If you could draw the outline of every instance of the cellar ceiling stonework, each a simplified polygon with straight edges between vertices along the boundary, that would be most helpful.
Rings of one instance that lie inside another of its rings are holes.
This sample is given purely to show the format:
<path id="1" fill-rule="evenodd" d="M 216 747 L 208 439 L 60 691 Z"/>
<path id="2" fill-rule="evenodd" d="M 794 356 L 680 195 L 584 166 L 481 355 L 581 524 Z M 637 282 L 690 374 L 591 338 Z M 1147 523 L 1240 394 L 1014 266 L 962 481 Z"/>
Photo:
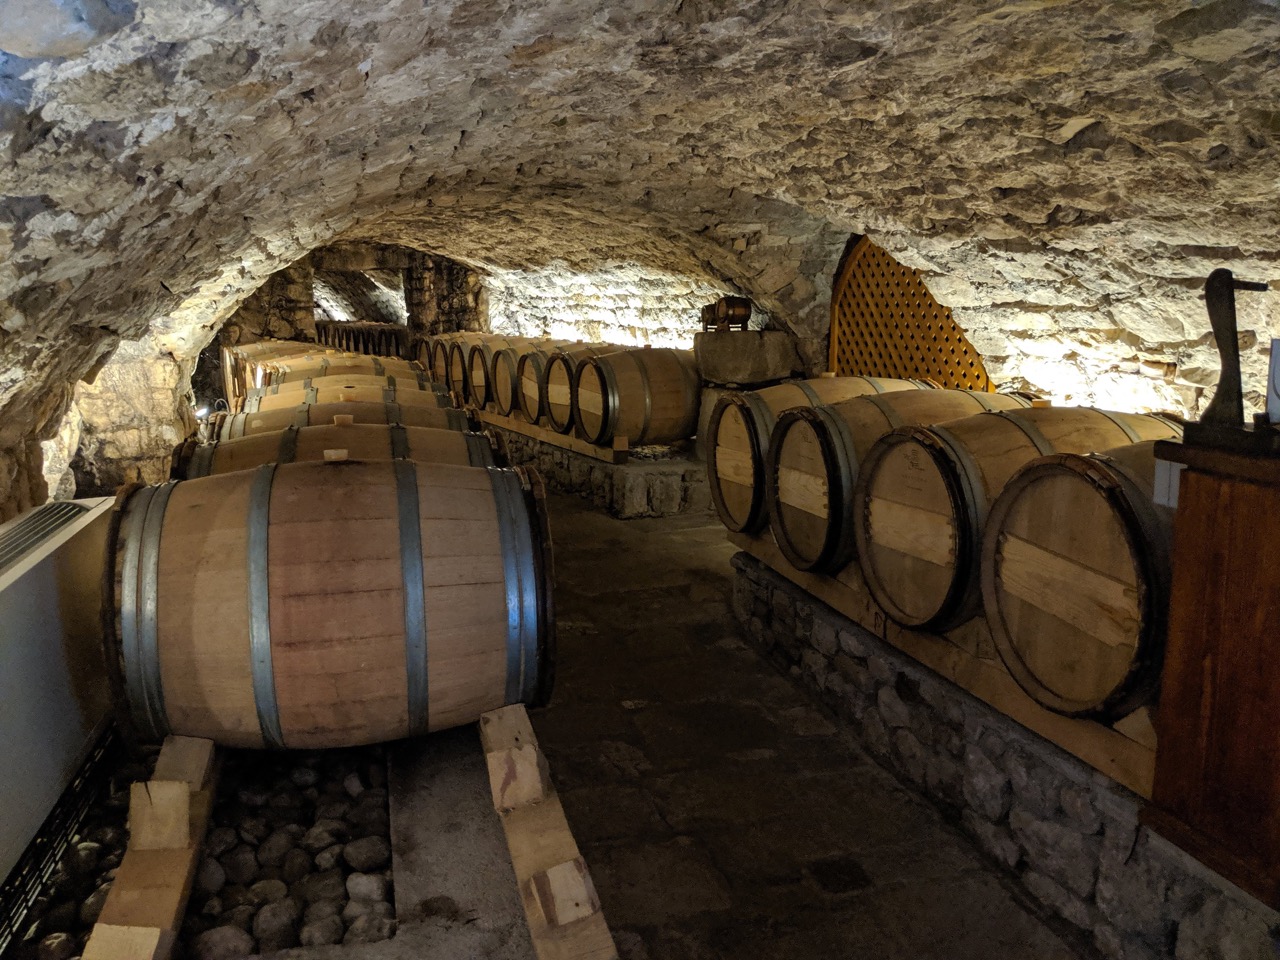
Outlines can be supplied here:
<path id="1" fill-rule="evenodd" d="M 1210 269 L 1225 265 L 1252 279 L 1279 280 L 1280 10 L 1275 0 L 772 2 L 713 0 L 419 0 L 375 3 L 326 0 L 0 0 L 0 328 L 0 502 L 32 456 L 33 444 L 56 433 L 71 385 L 124 339 L 142 340 L 141 352 L 186 367 L 241 300 L 272 273 L 319 246 L 350 238 L 405 244 L 463 261 L 493 277 L 500 304 L 532 303 L 558 274 L 639 278 L 654 291 L 744 291 L 800 339 L 805 358 L 821 364 L 831 274 L 848 234 L 865 233 L 921 273 L 982 353 L 996 382 L 1039 388 L 1061 400 L 1198 409 L 1217 372 L 1199 288 Z M 1240 303 L 1248 373 L 1258 377 L 1280 308 L 1261 295 Z"/>

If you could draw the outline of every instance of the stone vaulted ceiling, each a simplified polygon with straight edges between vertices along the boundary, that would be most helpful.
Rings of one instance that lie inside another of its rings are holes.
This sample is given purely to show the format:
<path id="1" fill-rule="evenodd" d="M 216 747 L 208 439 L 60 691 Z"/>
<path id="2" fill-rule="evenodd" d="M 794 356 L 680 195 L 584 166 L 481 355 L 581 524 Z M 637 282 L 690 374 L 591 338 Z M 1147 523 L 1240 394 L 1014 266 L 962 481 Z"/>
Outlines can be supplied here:
<path id="1" fill-rule="evenodd" d="M 675 0 L 257 0 L 0 0 L 0 250 L 0 449 L 56 427 L 61 392 L 119 339 L 151 334 L 177 356 L 192 357 L 239 301 L 272 272 L 319 245 L 350 237 L 406 243 L 495 271 L 629 267 L 748 292 L 798 335 L 811 361 L 821 358 L 831 271 L 849 232 L 863 232 L 918 269 L 983 352 L 994 375 L 1086 401 L 1130 388 L 1139 401 L 1193 409 L 1217 372 L 1198 289 L 1209 269 L 1225 264 L 1255 279 L 1279 279 L 1280 9 L 1274 0 L 1021 0 L 898 0 L 891 2 Z M 1241 303 L 1241 323 L 1263 342 L 1280 306 Z"/>

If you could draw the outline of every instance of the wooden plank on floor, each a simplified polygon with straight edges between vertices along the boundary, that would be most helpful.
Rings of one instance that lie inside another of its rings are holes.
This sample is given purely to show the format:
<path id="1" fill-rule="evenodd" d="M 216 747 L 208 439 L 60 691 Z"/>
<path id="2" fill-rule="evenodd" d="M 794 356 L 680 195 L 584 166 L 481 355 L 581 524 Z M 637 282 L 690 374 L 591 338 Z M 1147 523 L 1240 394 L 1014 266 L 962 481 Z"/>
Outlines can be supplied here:
<path id="1" fill-rule="evenodd" d="M 216 777 L 212 742 L 172 737 L 165 741 L 155 770 L 166 777 L 132 785 L 130 801 L 130 840 L 101 913 L 83 953 L 92 960 L 168 960 L 188 901 L 212 809 Z"/>
<path id="2" fill-rule="evenodd" d="M 729 541 L 802 589 L 925 666 L 959 686 L 1005 715 L 1148 800 L 1153 786 L 1156 749 L 1148 712 L 1144 710 L 1111 728 L 1093 721 L 1069 718 L 1047 710 L 1026 694 L 992 652 L 987 654 L 989 632 L 981 615 L 947 636 L 903 628 L 887 619 L 867 590 L 855 562 L 835 578 L 799 571 L 790 565 L 769 535 L 758 537 L 729 532 Z"/>
<path id="3" fill-rule="evenodd" d="M 523 705 L 514 705 L 481 716 L 480 724 L 481 739 L 488 763 L 495 806 L 501 818 L 531 936 L 539 960 L 616 960 L 618 955 L 587 868 L 574 839 Z"/>
<path id="4" fill-rule="evenodd" d="M 483 423 L 511 431 L 551 445 L 616 465 L 627 463 L 629 456 L 629 446 L 626 438 L 617 438 L 610 447 L 592 444 L 572 434 L 564 434 L 525 420 L 522 415 L 504 416 L 492 411 L 473 409 L 476 416 Z"/>

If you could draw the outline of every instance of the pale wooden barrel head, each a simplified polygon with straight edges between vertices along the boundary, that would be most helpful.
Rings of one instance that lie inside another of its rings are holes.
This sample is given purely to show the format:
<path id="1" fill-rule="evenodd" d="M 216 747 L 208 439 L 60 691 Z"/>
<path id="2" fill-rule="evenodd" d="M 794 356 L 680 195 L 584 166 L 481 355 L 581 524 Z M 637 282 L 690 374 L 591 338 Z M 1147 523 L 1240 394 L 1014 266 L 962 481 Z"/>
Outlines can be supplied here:
<path id="1" fill-rule="evenodd" d="M 983 598 L 996 647 L 1014 679 L 1039 703 L 1062 714 L 1115 721 L 1152 698 L 1158 679 L 1166 616 L 1168 572 L 1166 535 L 1147 496 L 1120 468 L 1110 469 L 1105 459 L 1074 455 L 1056 455 L 1033 461 L 1012 479 L 992 509 L 983 555 Z"/>
<path id="2" fill-rule="evenodd" d="M 812 570 L 823 561 L 829 539 L 832 492 L 829 480 L 828 457 L 820 425 L 816 419 L 805 415 L 809 411 L 797 409 L 784 414 L 775 428 L 771 442 L 768 472 L 770 520 L 774 536 L 787 559 L 799 569 Z"/>
<path id="3" fill-rule="evenodd" d="M 956 568 L 973 546 L 968 541 L 964 502 L 947 458 L 940 448 L 922 439 L 925 435 L 913 436 L 910 428 L 886 436 L 873 447 L 862 466 L 854 508 L 854 523 L 858 557 L 870 592 L 893 620 L 907 626 L 927 626 L 944 618 L 955 603 Z"/>
<path id="4" fill-rule="evenodd" d="M 547 362 L 543 374 L 543 396 L 545 416 L 554 429 L 566 433 L 572 425 L 572 385 L 573 373 L 568 359 L 562 356 L 552 356 Z"/>
<path id="5" fill-rule="evenodd" d="M 469 353 L 468 370 L 468 396 L 475 405 L 482 408 L 488 404 L 490 397 L 488 367 L 486 361 L 486 355 L 482 345 L 477 344 L 472 346 Z"/>
<path id="6" fill-rule="evenodd" d="M 493 403 L 497 412 L 503 415 L 510 415 L 518 406 L 518 382 L 516 378 L 517 350 L 507 349 L 494 354 L 490 372 L 490 380 Z"/>
<path id="7" fill-rule="evenodd" d="M 611 396 L 604 370 L 592 359 L 579 365 L 574 393 L 574 413 L 580 430 L 585 438 L 595 443 L 601 442 L 606 429 L 611 406 L 616 406 L 617 396 Z"/>
<path id="8" fill-rule="evenodd" d="M 709 486 L 713 502 L 724 525 L 735 532 L 754 531 L 760 528 L 765 517 L 764 481 L 761 442 L 758 425 L 754 422 L 744 397 L 730 393 L 718 400 L 709 419 L 707 453 Z"/>

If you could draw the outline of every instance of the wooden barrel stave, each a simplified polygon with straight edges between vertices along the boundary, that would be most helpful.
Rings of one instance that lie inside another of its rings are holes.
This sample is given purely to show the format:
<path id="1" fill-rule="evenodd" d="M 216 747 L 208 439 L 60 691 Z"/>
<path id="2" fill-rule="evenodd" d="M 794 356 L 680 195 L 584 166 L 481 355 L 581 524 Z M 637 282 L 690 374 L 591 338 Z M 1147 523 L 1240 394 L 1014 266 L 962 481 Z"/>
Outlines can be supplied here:
<path id="1" fill-rule="evenodd" d="M 333 423 L 336 416 L 351 417 L 354 423 L 387 424 L 457 430 L 472 429 L 473 423 L 464 411 L 434 406 L 402 405 L 397 403 L 347 401 L 321 404 L 307 404 L 256 413 L 223 414 L 212 420 L 212 438 L 219 440 L 229 440 L 261 433 L 275 433 L 292 426 L 307 426 Z"/>
<path id="2" fill-rule="evenodd" d="M 510 702 L 544 703 L 550 692 L 553 653 L 549 545 L 540 483 L 532 472 L 402 462 L 275 465 L 137 491 L 121 502 L 122 520 L 111 554 L 118 581 L 106 622 L 120 622 L 119 635 L 110 639 L 122 664 L 123 694 L 136 724 L 151 739 L 171 733 L 207 737 L 227 746 L 313 748 L 374 743 L 474 721 L 481 713 Z"/>
<path id="3" fill-rule="evenodd" d="M 237 439 L 200 444 L 185 443 L 177 449 L 171 473 L 172 479 L 191 479 L 238 470 L 250 469 L 269 462 L 286 463 L 344 459 L 373 461 L 405 458 L 425 462 L 460 464 L 481 467 L 506 465 L 498 461 L 496 439 L 491 434 L 398 425 L 357 424 L 341 422 L 303 427 L 291 425 L 276 433 L 262 433 Z"/>
<path id="4" fill-rule="evenodd" d="M 788 409 L 834 403 L 868 394 L 932 388 L 932 384 L 921 380 L 862 377 L 821 377 L 786 383 L 753 391 L 732 391 L 717 401 L 708 424 L 707 455 L 709 485 L 713 503 L 724 525 L 735 532 L 757 533 L 768 524 L 768 512 L 765 501 L 764 469 L 769 447 L 770 436 L 779 414 Z"/>
<path id="5" fill-rule="evenodd" d="M 298 360 L 270 363 L 265 365 L 264 386 L 273 386 L 302 380 L 333 376 L 366 375 L 381 377 L 393 375 L 399 378 L 417 379 L 419 375 L 426 376 L 422 367 L 416 363 L 393 358 L 352 354 L 327 357 L 308 356 Z"/>
<path id="6" fill-rule="evenodd" d="M 699 397 L 699 383 L 692 351 L 663 348 L 639 348 L 586 358 L 578 365 L 572 395 L 572 418 L 582 437 L 595 444 L 608 444 L 622 436 L 632 445 L 670 442 L 691 437 L 696 429 Z"/>
<path id="7" fill-rule="evenodd" d="M 1155 460 L 1153 440 L 1095 454 L 1056 454 L 1034 460 L 1016 472 L 993 504 L 982 544 L 981 585 L 984 606 L 996 648 L 1014 679 L 1038 703 L 1064 715 L 1113 722 L 1155 699 L 1167 630 L 1172 510 L 1154 504 Z"/>
<path id="8" fill-rule="evenodd" d="M 452 406 L 450 397 L 434 388 L 434 385 L 390 377 L 386 378 L 352 376 L 348 377 L 328 377 L 313 381 L 304 381 L 265 388 L 246 398 L 243 411 L 251 413 L 293 407 L 301 403 L 317 404 L 353 401 L 395 403 L 442 407 Z"/>
<path id="9" fill-rule="evenodd" d="M 1030 401 L 1016 396 L 975 391 L 947 390 L 888 391 L 781 413 L 771 435 L 764 473 L 770 524 L 780 549 L 796 569 L 833 573 L 848 564 L 856 554 L 851 503 L 861 464 L 876 441 L 903 424 L 932 423 L 986 410 L 1026 407 Z"/>
<path id="10" fill-rule="evenodd" d="M 581 364 L 590 358 L 625 349 L 616 345 L 593 343 L 582 343 L 553 351 L 547 358 L 541 373 L 539 383 L 542 415 L 551 427 L 561 433 L 568 433 L 573 427 L 573 392 L 576 381 L 576 373 Z"/>
<path id="11" fill-rule="evenodd" d="M 1050 408 L 990 413 L 930 426 L 907 426 L 885 436 L 867 456 L 854 497 L 856 551 L 870 592 L 893 620 L 905 626 L 945 631 L 973 617 L 980 609 L 979 573 L 981 536 L 991 504 L 1015 472 L 1031 460 L 1057 452 L 1087 453 L 1133 442 L 1180 437 L 1180 426 L 1159 416 L 1100 411 L 1089 408 Z"/>

